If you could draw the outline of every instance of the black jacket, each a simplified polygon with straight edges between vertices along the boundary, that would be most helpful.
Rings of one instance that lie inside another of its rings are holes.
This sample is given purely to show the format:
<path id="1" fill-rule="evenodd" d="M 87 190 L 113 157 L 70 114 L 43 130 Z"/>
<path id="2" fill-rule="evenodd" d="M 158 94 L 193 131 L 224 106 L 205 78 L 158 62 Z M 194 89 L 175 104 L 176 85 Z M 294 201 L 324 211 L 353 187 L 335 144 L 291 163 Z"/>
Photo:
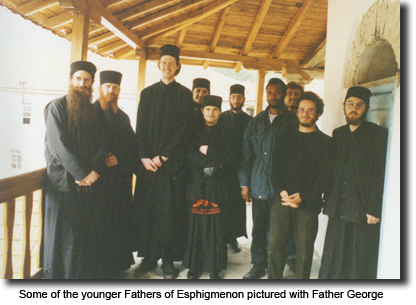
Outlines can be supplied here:
<path id="1" fill-rule="evenodd" d="M 333 184 L 331 192 L 326 199 L 326 204 L 324 209 L 324 213 L 331 217 L 337 217 L 355 223 L 366 223 L 367 219 L 366 214 L 379 218 L 381 217 L 381 211 L 382 207 L 388 133 L 387 129 L 370 122 L 365 121 L 352 133 L 347 124 L 333 131 L 333 136 L 336 146 L 336 161 L 333 174 Z"/>
<path id="2" fill-rule="evenodd" d="M 52 191 L 63 192 L 78 192 L 84 189 L 75 183 L 75 179 L 79 181 L 83 180 L 94 169 L 99 175 L 104 167 L 107 148 L 103 133 L 104 129 L 103 122 L 98 118 L 91 120 L 84 124 L 76 127 L 70 126 L 66 107 L 67 103 L 65 95 L 54 100 L 47 105 L 44 112 L 46 126 L 45 145 L 45 157 L 47 164 L 47 188 Z M 88 190 L 93 190 L 99 187 L 98 179 Z"/>

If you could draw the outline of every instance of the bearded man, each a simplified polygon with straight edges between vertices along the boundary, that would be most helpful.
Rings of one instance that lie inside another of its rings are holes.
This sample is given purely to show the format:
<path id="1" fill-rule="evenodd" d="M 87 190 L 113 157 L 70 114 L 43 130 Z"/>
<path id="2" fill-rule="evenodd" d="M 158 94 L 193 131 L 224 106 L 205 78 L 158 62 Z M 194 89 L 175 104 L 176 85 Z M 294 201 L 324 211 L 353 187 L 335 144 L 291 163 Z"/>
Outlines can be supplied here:
<path id="1" fill-rule="evenodd" d="M 227 222 L 227 228 L 226 232 L 228 233 L 227 242 L 233 251 L 237 253 L 241 251 L 241 247 L 236 239 L 243 236 L 247 237 L 246 228 L 246 202 L 241 195 L 241 190 L 238 178 L 237 171 L 241 164 L 243 152 L 242 149 L 242 142 L 245 130 L 252 117 L 242 110 L 245 102 L 245 87 L 239 84 L 235 84 L 230 87 L 230 91 L 229 100 L 231 109 L 220 114 L 219 123 L 226 133 L 229 140 L 232 144 L 232 158 L 234 161 L 234 166 L 231 172 L 232 185 L 229 205 L 230 205 Z"/>
<path id="2" fill-rule="evenodd" d="M 383 198 L 384 180 L 388 134 L 387 129 L 365 120 L 366 115 L 370 107 L 371 91 L 365 87 L 355 86 L 348 89 L 344 102 L 344 112 L 347 124 L 338 128 L 333 131 L 333 136 L 336 146 L 336 161 L 333 174 L 333 184 L 331 192 L 326 198 L 323 213 L 329 216 L 328 224 L 321 266 L 319 274 L 319 279 L 375 279 L 377 275 L 377 269 L 379 246 L 380 224 Z"/>
<path id="3" fill-rule="evenodd" d="M 108 153 L 105 162 L 106 166 L 101 176 L 104 184 L 103 197 L 103 201 L 107 202 L 105 210 L 106 218 L 106 223 L 103 241 L 103 246 L 106 248 L 101 255 L 105 257 L 103 266 L 105 276 L 110 278 L 118 275 L 118 273 L 129 268 L 134 262 L 132 251 L 132 229 L 132 217 L 133 212 L 132 201 L 132 176 L 135 165 L 135 134 L 131 126 L 129 117 L 124 111 L 119 108 L 118 103 L 122 74 L 116 71 L 107 70 L 100 72 L 99 98 L 94 104 L 98 109 L 105 123 L 105 135 L 108 145 Z"/>
<path id="4" fill-rule="evenodd" d="M 332 169 L 333 149 L 332 139 L 320 131 L 316 125 L 317 120 L 322 116 L 324 104 L 321 98 L 313 92 L 304 92 L 297 101 L 297 114 L 299 121 L 299 128 L 289 130 L 276 144 L 273 160 L 273 183 L 276 195 L 271 212 L 270 227 L 270 238 L 268 248 L 269 257 L 268 270 L 268 279 L 282 279 L 287 257 L 286 246 L 293 232 L 296 246 L 295 279 L 309 279 L 311 270 L 316 236 L 318 229 L 318 217 L 323 205 L 322 195 L 327 192 Z"/>
<path id="5" fill-rule="evenodd" d="M 92 90 L 96 68 L 91 62 L 79 61 L 71 63 L 70 72 L 70 86 L 68 94 L 54 100 L 47 105 L 44 112 L 46 125 L 45 148 L 45 156 L 47 165 L 46 186 L 45 212 L 44 259 L 44 274 L 46 279 L 75 279 L 98 278 L 100 269 L 98 235 L 101 229 L 100 204 L 98 195 L 101 191 L 100 179 L 106 155 L 106 145 L 103 136 L 103 128 L 102 121 L 98 119 L 97 109 L 91 104 Z"/>
<path id="6" fill-rule="evenodd" d="M 268 264 L 267 241 L 267 232 L 269 228 L 271 206 L 273 205 L 274 193 L 272 182 L 272 168 L 271 163 L 276 141 L 280 137 L 289 129 L 298 127 L 298 121 L 296 115 L 288 110 L 284 103 L 287 88 L 284 82 L 280 79 L 276 78 L 271 78 L 266 87 L 266 92 L 268 107 L 249 122 L 243 138 L 243 158 L 238 173 L 241 189 L 241 194 L 247 203 L 252 200 L 252 214 L 253 220 L 251 253 L 253 268 L 242 278 L 247 279 L 258 279 L 265 276 Z"/>
<path id="7" fill-rule="evenodd" d="M 201 111 L 203 100 L 203 96 L 205 96 L 210 94 L 210 82 L 208 79 L 202 78 L 195 78 L 193 81 L 192 91 L 193 97 L 193 101 L 195 117 L 191 120 L 190 124 L 190 128 L 192 128 L 204 126 L 205 122 L 203 115 Z"/>

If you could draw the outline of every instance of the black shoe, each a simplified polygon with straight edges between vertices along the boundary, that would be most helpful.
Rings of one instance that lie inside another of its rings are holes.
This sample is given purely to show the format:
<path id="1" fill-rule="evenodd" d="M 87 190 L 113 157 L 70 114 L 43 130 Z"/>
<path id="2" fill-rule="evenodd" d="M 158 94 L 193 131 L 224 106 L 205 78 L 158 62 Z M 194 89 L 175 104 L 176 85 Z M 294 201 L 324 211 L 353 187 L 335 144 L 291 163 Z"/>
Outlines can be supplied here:
<path id="1" fill-rule="evenodd" d="M 146 273 L 155 269 L 156 269 L 157 265 L 157 260 L 156 262 L 152 261 L 147 260 L 149 259 L 143 258 L 140 264 L 136 269 L 134 272 L 134 276 L 139 277 L 140 277 Z"/>
<path id="2" fill-rule="evenodd" d="M 259 279 L 263 277 L 266 273 L 264 269 L 258 269 L 252 268 L 249 272 L 244 275 L 243 279 L 248 279 L 250 280 L 255 279 Z"/>
<path id="3" fill-rule="evenodd" d="M 210 279 L 220 279 L 220 275 L 219 272 L 211 272 L 210 275 Z"/>
<path id="4" fill-rule="evenodd" d="M 241 251 L 241 247 L 237 240 L 236 239 L 230 242 L 229 243 L 230 246 L 232 250 L 236 253 L 242 252 Z"/>
<path id="5" fill-rule="evenodd" d="M 187 274 L 187 278 L 190 279 L 199 279 L 200 275 L 201 277 L 201 272 L 199 271 L 195 271 L 190 269 Z"/>
<path id="6" fill-rule="evenodd" d="M 175 268 L 173 262 L 164 262 L 162 266 L 163 270 L 163 275 L 164 279 L 174 279 L 178 276 L 178 272 Z"/>

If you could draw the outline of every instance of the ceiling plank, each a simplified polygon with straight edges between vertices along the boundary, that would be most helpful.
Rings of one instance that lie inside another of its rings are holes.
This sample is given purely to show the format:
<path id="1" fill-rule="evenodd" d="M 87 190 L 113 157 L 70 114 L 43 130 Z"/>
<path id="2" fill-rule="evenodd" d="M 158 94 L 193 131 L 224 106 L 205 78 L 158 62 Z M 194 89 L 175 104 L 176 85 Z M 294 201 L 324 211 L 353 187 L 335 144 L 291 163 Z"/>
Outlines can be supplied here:
<path id="1" fill-rule="evenodd" d="M 120 49 L 126 46 L 126 44 L 124 41 L 120 40 L 118 41 L 102 47 L 100 47 L 97 49 L 99 53 L 104 54 L 111 53 L 116 50 Z"/>
<path id="2" fill-rule="evenodd" d="M 114 58 L 117 60 L 125 59 L 130 57 L 133 56 L 134 56 L 134 59 L 136 59 L 135 54 L 136 52 L 137 51 L 129 46 L 126 47 L 121 49 L 120 49 L 115 52 L 114 53 Z"/>
<path id="3" fill-rule="evenodd" d="M 315 50 L 309 55 L 305 59 L 300 66 L 302 68 L 313 68 L 317 66 L 323 61 L 325 60 L 326 48 L 326 37 Z"/>
<path id="4" fill-rule="evenodd" d="M 231 6 L 229 6 L 224 9 L 222 14 L 219 19 L 217 25 L 213 38 L 212 38 L 209 51 L 212 52 L 214 52 L 217 45 L 222 31 L 228 14 L 230 10 Z M 209 61 L 205 61 L 203 65 L 204 69 L 207 69 L 209 65 Z"/>
<path id="5" fill-rule="evenodd" d="M 113 32 L 110 31 L 102 35 L 97 36 L 88 40 L 88 44 L 89 46 L 100 43 L 107 40 L 112 38 L 116 36 Z"/>
<path id="6" fill-rule="evenodd" d="M 33 0 L 17 6 L 17 9 L 19 13 L 23 15 L 28 16 L 30 15 L 58 4 L 60 0 Z"/>
<path id="7" fill-rule="evenodd" d="M 143 48 L 146 46 L 141 39 L 135 35 L 129 30 L 115 17 L 97 0 L 88 0 L 89 6 L 99 13 L 102 17 L 102 24 L 115 34 L 121 39 L 134 48 L 136 47 Z"/>
<path id="8" fill-rule="evenodd" d="M 289 26 L 288 30 L 287 30 L 278 44 L 275 49 L 270 56 L 270 58 L 276 57 L 277 58 L 280 56 L 290 41 L 305 18 L 308 11 L 313 5 L 315 2 L 315 0 L 305 0 L 305 1 L 293 20 Z"/>
<path id="9" fill-rule="evenodd" d="M 121 21 L 123 21 L 136 16 L 140 14 L 146 13 L 152 10 L 160 8 L 167 5 L 168 4 L 173 3 L 173 0 L 152 0 L 154 1 L 144 2 L 146 3 L 141 3 L 132 7 L 118 13 L 114 14 L 115 17 Z"/>
<path id="10" fill-rule="evenodd" d="M 65 13 L 62 13 L 52 17 L 45 20 L 41 23 L 42 25 L 48 28 L 56 28 L 58 27 L 69 23 L 72 22 L 73 16 L 72 14 L 68 12 L 63 12 Z"/>
<path id="11" fill-rule="evenodd" d="M 176 19 L 166 23 L 156 26 L 158 27 L 151 32 L 157 32 L 155 31 L 163 30 L 165 25 L 168 25 L 169 27 L 176 26 L 176 27 L 170 29 L 150 39 L 145 40 L 147 45 L 150 45 L 154 43 L 159 40 L 169 36 L 179 31 L 184 28 L 189 26 L 221 10 L 228 6 L 229 6 L 238 1 L 239 0 L 218 0 L 190 14 L 188 14 L 184 25 L 181 17 L 179 22 Z M 152 36 L 148 33 L 147 37 Z"/>
<path id="12" fill-rule="evenodd" d="M 243 55 L 247 55 L 253 44 L 259 30 L 268 11 L 271 4 L 272 0 L 263 0 L 258 11 L 248 35 L 245 42 L 242 52 Z M 241 70 L 241 66 L 242 66 L 240 62 L 239 62 L 235 64 L 234 71 L 238 74 Z"/>
<path id="13" fill-rule="evenodd" d="M 182 29 L 180 33 L 176 42 L 176 46 L 179 48 L 181 48 L 187 31 L 187 28 L 183 28 L 185 29 Z"/>

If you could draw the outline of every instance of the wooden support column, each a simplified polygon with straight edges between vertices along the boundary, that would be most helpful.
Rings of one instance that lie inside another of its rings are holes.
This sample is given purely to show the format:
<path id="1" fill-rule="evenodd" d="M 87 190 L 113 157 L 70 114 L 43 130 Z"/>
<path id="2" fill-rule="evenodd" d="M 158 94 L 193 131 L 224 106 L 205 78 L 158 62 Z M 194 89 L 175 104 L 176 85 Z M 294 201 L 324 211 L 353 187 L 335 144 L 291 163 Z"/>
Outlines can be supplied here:
<path id="1" fill-rule="evenodd" d="M 139 57 L 139 67 L 138 76 L 137 95 L 137 108 L 138 108 L 140 101 L 140 96 L 142 91 L 145 87 L 145 78 L 147 63 L 147 50 L 143 50 L 144 52 L 143 56 Z"/>
<path id="2" fill-rule="evenodd" d="M 259 113 L 263 110 L 263 103 L 264 91 L 265 77 L 267 73 L 264 69 L 259 69 L 261 70 L 257 70 L 257 82 L 256 91 L 257 89 L 256 96 L 255 113 L 256 115 Z"/>
<path id="3" fill-rule="evenodd" d="M 23 240 L 22 261 L 20 271 L 20 279 L 26 279 L 30 278 L 31 265 L 30 244 L 30 233 L 31 219 L 33 204 L 33 192 L 23 197 L 22 207 L 23 221 Z"/>
<path id="4" fill-rule="evenodd" d="M 13 279 L 12 253 L 12 242 L 14 225 L 15 213 L 15 199 L 10 200 L 10 201 L 3 203 L 3 209 L 4 243 L 4 248 L 3 265 L 2 270 L 0 276 L 1 279 Z"/>
<path id="5" fill-rule="evenodd" d="M 89 15 L 88 11 L 81 13 L 77 13 L 73 15 L 73 24 L 71 46 L 71 63 L 75 61 L 87 60 L 88 43 L 89 27 Z"/>

